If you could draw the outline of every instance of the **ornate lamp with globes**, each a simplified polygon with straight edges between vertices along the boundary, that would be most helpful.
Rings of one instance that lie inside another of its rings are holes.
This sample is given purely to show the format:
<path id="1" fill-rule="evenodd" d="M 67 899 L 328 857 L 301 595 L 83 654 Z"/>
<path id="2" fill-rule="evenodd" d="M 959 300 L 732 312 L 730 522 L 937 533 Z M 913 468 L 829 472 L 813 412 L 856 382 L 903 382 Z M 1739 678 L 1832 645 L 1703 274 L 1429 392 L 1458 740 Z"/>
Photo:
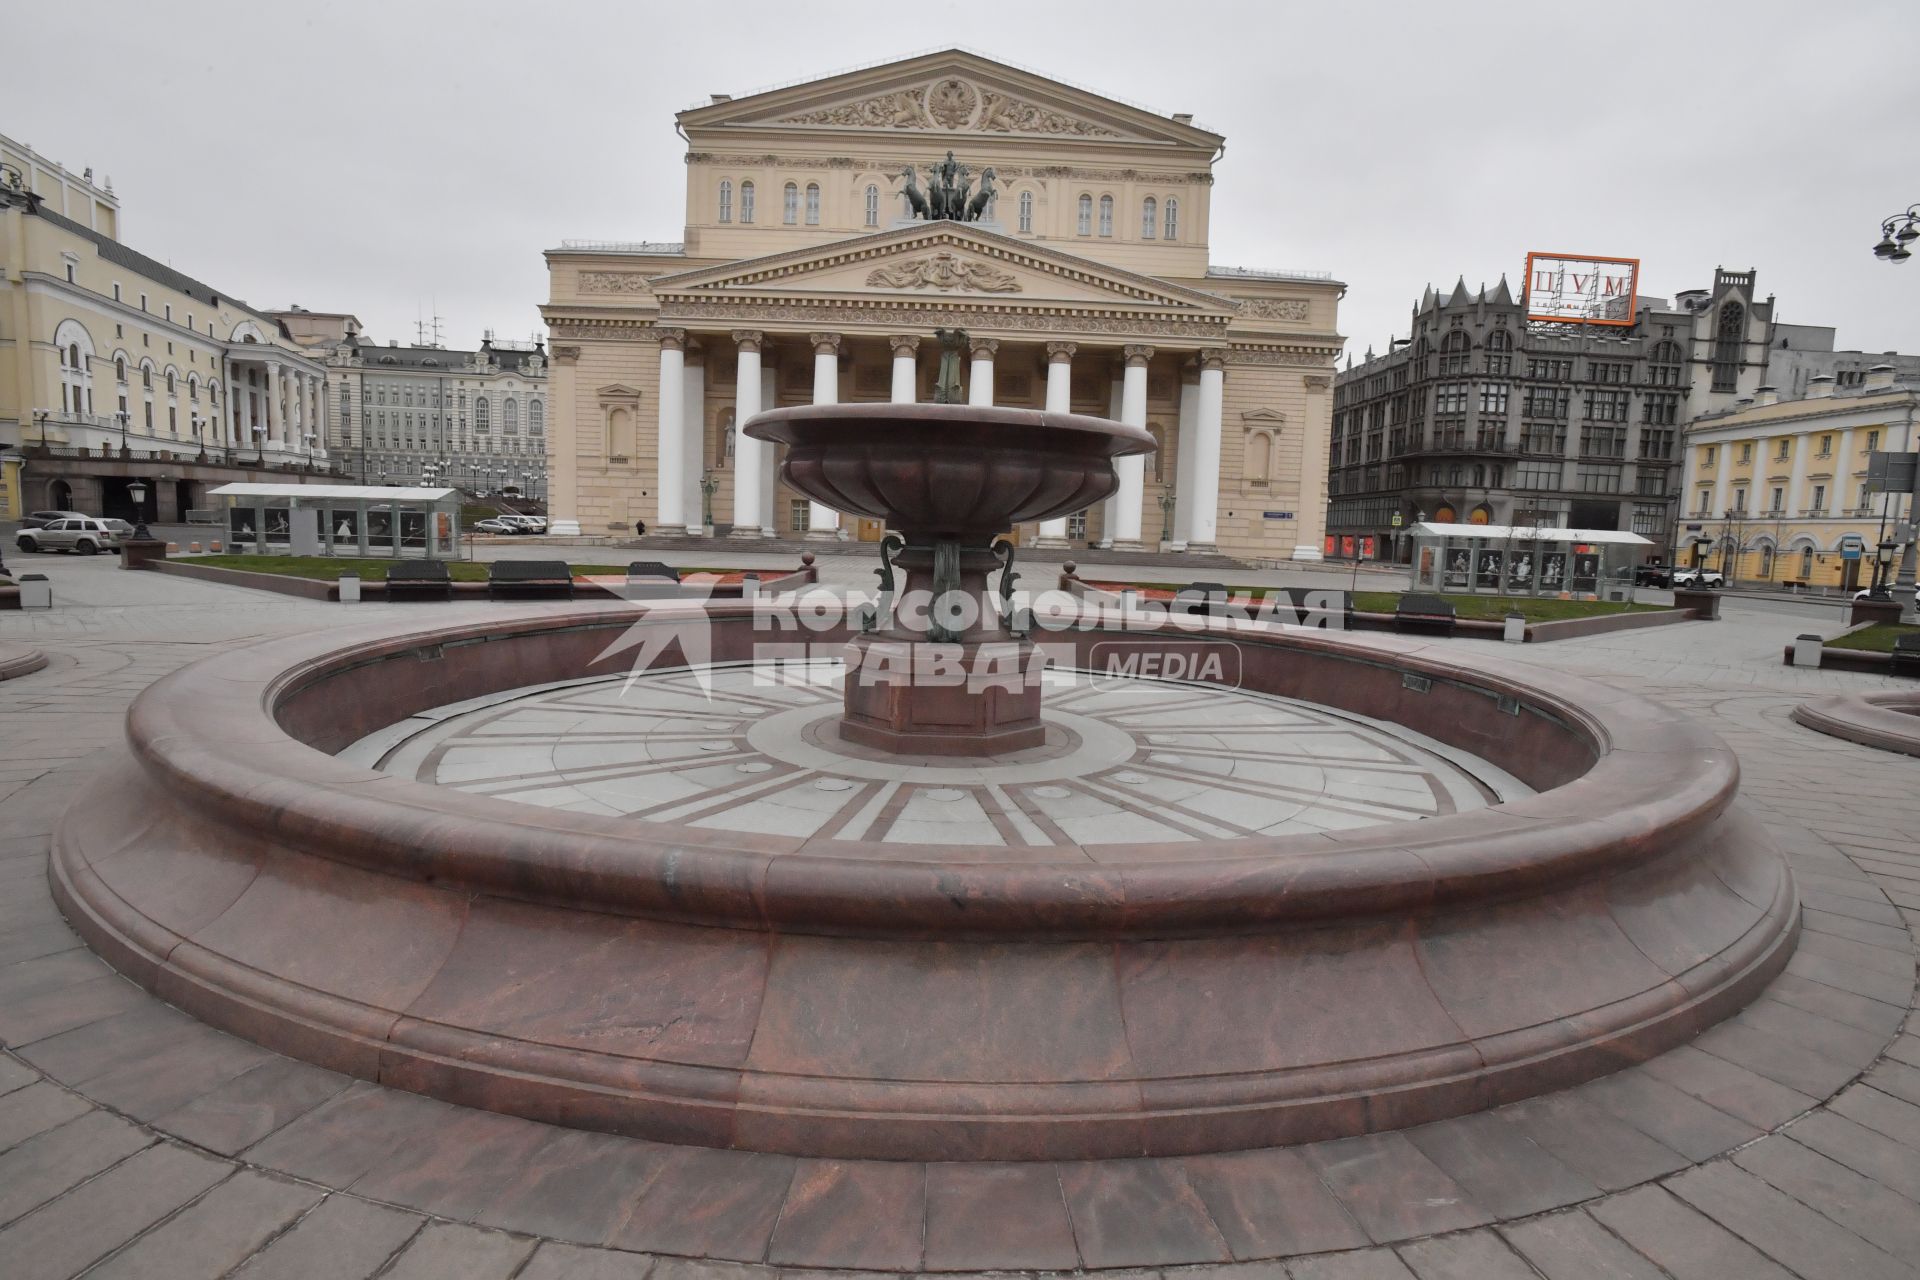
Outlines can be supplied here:
<path id="1" fill-rule="evenodd" d="M 151 561 L 166 559 L 166 543 L 152 535 L 146 523 L 144 514 L 148 488 L 145 482 L 137 478 L 128 483 L 128 494 L 135 507 L 135 525 L 132 536 L 122 541 L 122 569 L 137 569 L 146 567 Z"/>

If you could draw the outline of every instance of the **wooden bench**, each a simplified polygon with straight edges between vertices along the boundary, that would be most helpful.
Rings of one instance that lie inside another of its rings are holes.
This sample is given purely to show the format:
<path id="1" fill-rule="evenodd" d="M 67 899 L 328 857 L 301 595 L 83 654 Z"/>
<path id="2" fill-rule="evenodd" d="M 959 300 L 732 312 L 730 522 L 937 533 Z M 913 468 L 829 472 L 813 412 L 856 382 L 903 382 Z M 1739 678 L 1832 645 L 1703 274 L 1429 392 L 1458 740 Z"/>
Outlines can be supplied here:
<path id="1" fill-rule="evenodd" d="M 1395 631 L 1429 631 L 1450 635 L 1455 628 L 1457 613 L 1455 607 L 1442 597 L 1428 594 L 1407 594 L 1401 596 L 1395 611 Z"/>
<path id="2" fill-rule="evenodd" d="M 1896 638 L 1891 653 L 1891 670 L 1894 674 L 1920 676 L 1920 631 L 1904 633 Z"/>
<path id="3" fill-rule="evenodd" d="M 570 566 L 562 561 L 526 560 L 503 560 L 492 562 L 489 567 L 489 599 L 498 600 L 504 596 L 521 597 L 556 597 L 573 598 L 574 582 Z"/>
<path id="4" fill-rule="evenodd" d="M 390 600 L 448 600 L 452 594 L 452 581 L 446 564 L 438 560 L 398 560 L 388 567 L 386 582 L 386 598 Z"/>

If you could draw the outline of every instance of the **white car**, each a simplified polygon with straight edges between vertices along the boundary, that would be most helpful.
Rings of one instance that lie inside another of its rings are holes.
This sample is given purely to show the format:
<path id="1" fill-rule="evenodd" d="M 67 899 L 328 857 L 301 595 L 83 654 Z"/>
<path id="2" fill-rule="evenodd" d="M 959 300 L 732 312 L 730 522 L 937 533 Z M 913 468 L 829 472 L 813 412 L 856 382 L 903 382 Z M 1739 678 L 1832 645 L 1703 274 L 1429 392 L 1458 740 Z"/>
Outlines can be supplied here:
<path id="1" fill-rule="evenodd" d="M 131 535 L 132 529 L 122 521 L 80 516 L 69 516 L 32 529 L 21 529 L 16 536 L 16 546 L 24 552 L 67 551 L 90 556 L 102 550 L 117 550 L 123 538 Z"/>
<path id="2" fill-rule="evenodd" d="M 1706 588 L 1722 588 L 1727 584 L 1724 575 L 1719 571 L 1704 567 L 1681 567 L 1674 570 L 1671 576 L 1671 585 L 1677 589 Z"/>
<path id="3" fill-rule="evenodd" d="M 469 527 L 474 532 L 493 534 L 510 534 L 518 531 L 515 526 L 500 518 L 483 518 L 472 523 Z"/>
<path id="4" fill-rule="evenodd" d="M 514 514 L 497 517 L 500 521 L 513 527 L 516 531 L 528 533 L 544 533 L 548 525 L 544 518 Z"/>

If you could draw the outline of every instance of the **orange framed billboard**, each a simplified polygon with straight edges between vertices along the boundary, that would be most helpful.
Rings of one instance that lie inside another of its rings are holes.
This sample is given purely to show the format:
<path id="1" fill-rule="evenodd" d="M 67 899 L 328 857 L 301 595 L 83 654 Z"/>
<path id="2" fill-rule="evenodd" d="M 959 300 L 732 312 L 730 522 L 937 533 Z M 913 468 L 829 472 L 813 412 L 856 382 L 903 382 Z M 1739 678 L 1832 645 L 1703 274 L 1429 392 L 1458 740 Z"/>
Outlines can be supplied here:
<path id="1" fill-rule="evenodd" d="M 1638 259 L 1530 251 L 1527 255 L 1522 299 L 1528 321 L 1624 327 L 1633 325 L 1637 305 Z"/>

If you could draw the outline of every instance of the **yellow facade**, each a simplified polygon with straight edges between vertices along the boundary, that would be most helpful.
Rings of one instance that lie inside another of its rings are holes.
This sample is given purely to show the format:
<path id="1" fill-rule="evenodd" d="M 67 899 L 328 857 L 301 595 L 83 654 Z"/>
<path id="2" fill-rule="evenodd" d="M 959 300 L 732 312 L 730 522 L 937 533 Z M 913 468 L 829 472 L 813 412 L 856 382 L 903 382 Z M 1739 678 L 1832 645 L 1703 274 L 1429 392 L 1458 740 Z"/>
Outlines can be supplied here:
<path id="1" fill-rule="evenodd" d="M 1072 409 L 1116 418 L 1129 411 L 1164 442 L 1159 458 L 1069 537 L 1150 546 L 1166 541 L 1267 561 L 1320 555 L 1339 284 L 1323 273 L 1234 271 L 1209 265 L 1207 240 L 1217 135 L 968 54 L 950 51 L 682 112 L 678 125 L 689 141 L 686 228 L 674 244 L 572 242 L 548 252 L 555 416 L 550 434 L 551 510 L 596 534 L 646 524 L 700 527 L 710 486 L 714 523 L 782 535 L 809 531 L 804 502 L 776 481 L 736 494 L 741 359 L 761 367 L 757 408 L 835 400 L 930 399 L 938 362 L 935 329 L 962 328 L 973 338 L 965 373 L 975 402 L 1042 408 L 1065 390 Z M 920 173 L 949 152 L 977 173 L 993 169 L 997 196 L 978 222 L 926 221 L 909 216 L 904 168 Z M 661 489 L 662 419 L 680 414 L 665 451 L 679 455 L 679 490 Z M 1200 423 L 1203 384 L 1216 378 L 1218 423 Z M 680 371 L 662 410 L 662 369 Z"/>
<path id="2" fill-rule="evenodd" d="M 1814 378 L 1807 398 L 1782 402 L 1763 395 L 1758 402 L 1697 420 L 1688 437 L 1679 555 L 1683 562 L 1709 564 L 1741 582 L 1852 589 L 1868 585 L 1876 543 L 1911 517 L 1911 496 L 1867 492 L 1868 462 L 1871 453 L 1912 451 L 1916 444 L 1916 409 L 1920 392 L 1895 382 L 1891 369 L 1880 369 L 1847 394 L 1834 394 L 1831 378 Z M 1849 544 L 1861 551 L 1855 558 L 1845 554 Z"/>

